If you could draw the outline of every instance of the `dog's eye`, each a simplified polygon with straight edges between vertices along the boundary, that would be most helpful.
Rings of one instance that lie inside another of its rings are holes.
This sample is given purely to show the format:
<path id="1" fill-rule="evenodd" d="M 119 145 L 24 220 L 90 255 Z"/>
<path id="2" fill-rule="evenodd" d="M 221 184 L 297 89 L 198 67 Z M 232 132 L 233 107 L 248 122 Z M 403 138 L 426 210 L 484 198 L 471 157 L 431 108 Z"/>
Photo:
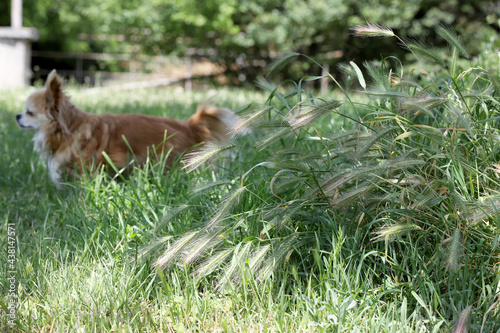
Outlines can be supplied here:
<path id="1" fill-rule="evenodd" d="M 27 115 L 31 116 L 35 115 L 34 114 L 32 111 L 28 110 L 26 112 Z"/>

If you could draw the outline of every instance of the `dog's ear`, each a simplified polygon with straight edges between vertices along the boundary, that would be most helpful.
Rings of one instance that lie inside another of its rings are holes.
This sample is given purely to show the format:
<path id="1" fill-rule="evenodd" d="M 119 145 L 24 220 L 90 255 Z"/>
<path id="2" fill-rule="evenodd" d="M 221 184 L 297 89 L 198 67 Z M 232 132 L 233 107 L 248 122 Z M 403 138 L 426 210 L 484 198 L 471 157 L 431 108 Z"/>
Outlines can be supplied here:
<path id="1" fill-rule="evenodd" d="M 59 107 L 61 102 L 64 97 L 62 90 L 62 80 L 57 74 L 55 69 L 50 72 L 50 73 L 45 84 L 46 91 L 45 94 L 45 100 L 46 104 L 50 111 L 52 116 L 56 118 L 54 113 L 59 112 Z"/>
<path id="2" fill-rule="evenodd" d="M 45 85 L 45 98 L 46 106 L 49 112 L 49 116 L 56 120 L 61 127 L 64 132 L 69 133 L 66 123 L 65 119 L 66 115 L 62 114 L 63 104 L 65 98 L 64 94 L 62 90 L 62 79 L 57 74 L 55 69 L 50 72 Z"/>

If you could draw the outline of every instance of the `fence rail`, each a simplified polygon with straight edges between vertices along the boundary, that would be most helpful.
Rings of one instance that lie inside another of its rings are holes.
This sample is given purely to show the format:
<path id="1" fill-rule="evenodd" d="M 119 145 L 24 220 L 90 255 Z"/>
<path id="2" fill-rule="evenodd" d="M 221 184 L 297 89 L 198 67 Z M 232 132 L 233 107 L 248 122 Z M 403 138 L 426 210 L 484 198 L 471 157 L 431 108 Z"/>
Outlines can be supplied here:
<path id="1" fill-rule="evenodd" d="M 34 50 L 32 53 L 33 58 L 60 59 L 67 59 L 75 61 L 74 70 L 70 69 L 57 69 L 63 76 L 72 76 L 79 82 L 95 83 L 100 84 L 104 82 L 117 82 L 118 86 L 129 87 L 145 87 L 152 86 L 167 85 L 184 82 L 186 89 L 192 89 L 192 79 L 215 76 L 223 73 L 224 69 L 208 61 L 199 61 L 193 54 L 198 55 L 195 51 L 190 52 L 189 56 L 182 59 L 164 56 L 150 56 L 142 54 L 125 54 L 64 52 L 52 51 L 44 51 Z M 117 72 L 93 70 L 86 69 L 84 65 L 84 61 L 92 61 L 115 62 L 125 71 L 121 72 Z M 46 76 L 53 68 L 40 68 L 40 66 L 35 66 L 34 70 L 37 77 Z M 200 64 L 204 69 L 200 71 Z"/>
<path id="2" fill-rule="evenodd" d="M 154 86 L 163 82 L 185 82 L 185 87 L 189 89 L 192 87 L 192 79 L 200 77 L 210 77 L 223 74 L 226 69 L 206 60 L 205 69 L 201 73 L 195 68 L 202 58 L 214 58 L 216 51 L 212 49 L 204 50 L 191 48 L 186 50 L 184 58 L 176 58 L 158 55 L 152 56 L 138 53 L 124 54 L 100 53 L 90 52 L 86 53 L 32 50 L 32 58 L 64 59 L 75 60 L 75 70 L 59 70 L 61 74 L 75 77 L 78 82 L 87 82 L 89 77 L 95 82 L 101 82 L 113 79 L 122 83 L 127 82 L 150 80 Z M 325 77 L 319 81 L 322 93 L 326 93 L 329 89 L 330 80 L 328 76 L 330 68 L 327 61 L 343 57 L 342 51 L 337 50 L 322 54 L 319 60 L 323 63 L 323 70 L 321 75 Z M 84 61 L 116 62 L 124 71 L 120 72 L 85 70 Z M 251 66 L 264 68 L 267 64 L 265 60 L 253 59 L 247 61 Z M 39 76 L 45 76 L 52 69 L 36 68 L 35 72 Z M 164 69 L 169 66 L 176 68 L 175 74 L 167 74 Z M 274 54 L 271 58 L 279 58 L 283 54 Z"/>

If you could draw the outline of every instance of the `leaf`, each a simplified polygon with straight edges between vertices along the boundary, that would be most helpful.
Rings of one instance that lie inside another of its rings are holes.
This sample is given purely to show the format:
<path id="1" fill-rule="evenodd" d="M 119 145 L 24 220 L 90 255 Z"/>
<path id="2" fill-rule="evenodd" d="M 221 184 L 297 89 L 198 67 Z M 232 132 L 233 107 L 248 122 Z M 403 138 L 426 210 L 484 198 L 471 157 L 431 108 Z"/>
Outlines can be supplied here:
<path id="1" fill-rule="evenodd" d="M 421 306 L 425 309 L 427 309 L 427 306 L 423 300 L 415 291 L 411 291 L 412 296 L 413 296 L 420 305 Z"/>
<path id="2" fill-rule="evenodd" d="M 399 98 L 408 98 L 408 94 L 404 92 L 400 91 L 392 90 L 384 90 L 375 88 L 375 89 L 366 90 L 365 93 L 366 95 L 371 96 L 375 98 L 384 98 L 388 99 Z"/>
<path id="3" fill-rule="evenodd" d="M 410 137 L 417 135 L 415 132 L 408 131 L 410 132 L 405 132 L 399 135 L 395 138 L 394 139 L 393 141 L 403 140 Z"/>
<path id="4" fill-rule="evenodd" d="M 325 76 L 309 76 L 303 79 L 305 80 L 302 81 L 314 81 L 329 77 L 328 75 L 323 75 Z"/>
<path id="5" fill-rule="evenodd" d="M 360 69 L 355 63 L 351 61 L 350 64 L 353 68 L 355 72 L 357 77 L 360 84 L 363 88 L 364 89 L 366 89 L 366 83 L 363 75 Z"/>

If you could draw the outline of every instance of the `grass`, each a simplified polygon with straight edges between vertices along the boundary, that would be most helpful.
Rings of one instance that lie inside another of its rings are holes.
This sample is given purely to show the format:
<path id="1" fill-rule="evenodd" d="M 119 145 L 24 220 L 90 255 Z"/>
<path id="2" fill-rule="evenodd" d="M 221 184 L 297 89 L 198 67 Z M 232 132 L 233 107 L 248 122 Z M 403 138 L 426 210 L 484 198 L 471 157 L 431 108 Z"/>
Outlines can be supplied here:
<path id="1" fill-rule="evenodd" d="M 426 49 L 425 44 L 413 40 L 407 49 L 444 67 L 431 72 L 407 70 L 389 57 L 379 64 L 345 64 L 339 67 L 349 76 L 345 82 L 359 82 L 363 92 L 317 98 L 303 86 L 305 81 L 274 84 L 262 78 L 258 84 L 266 93 L 226 89 L 204 92 L 189 92 L 178 89 L 141 90 L 129 92 L 69 90 L 76 105 L 94 112 L 133 112 L 187 118 L 198 104 L 215 95 L 217 104 L 238 110 L 244 121 L 240 129 L 248 135 L 235 137 L 234 148 L 209 147 L 194 157 L 188 173 L 178 168 L 164 175 L 161 161 L 136 171 L 126 181 L 116 181 L 102 174 L 73 183 L 60 192 L 49 180 L 44 162 L 32 151 L 31 134 L 17 129 L 14 118 L 28 92 L 14 91 L 0 95 L 0 145 L 3 159 L 0 168 L 0 213 L 3 218 L 1 244 L 0 307 L 8 311 L 11 284 L 17 296 L 14 330 L 32 332 L 94 331 L 133 332 L 405 332 L 477 331 L 492 332 L 500 331 L 498 262 L 499 256 L 498 187 L 499 134 L 495 124 L 499 111 L 495 71 L 480 66 L 486 59 L 471 65 L 458 37 L 440 26 L 440 35 L 450 40 L 450 59 Z M 386 27 L 371 25 L 367 31 L 372 35 L 396 36 Z M 15 246 L 15 284 L 11 283 L 8 250 Z M 301 54 L 291 54 L 272 66 L 276 72 Z M 204 157 L 212 161 L 216 151 L 227 153 L 212 166 L 203 168 Z M 8 317 L 3 311 L 0 330 L 9 329 Z M 8 239 L 9 226 L 15 226 L 15 242 Z"/>
<path id="2" fill-rule="evenodd" d="M 207 171 L 201 174 L 189 174 L 177 169 L 164 176 L 159 166 L 151 165 L 152 170 L 138 171 L 126 182 L 114 182 L 103 175 L 87 183 L 83 182 L 61 191 L 57 190 L 48 178 L 44 162 L 32 151 L 31 134 L 16 128 L 14 117 L 28 91 L 18 91 L 2 98 L 2 129 L 1 212 L 3 219 L 2 234 L 6 235 L 7 225 L 14 222 L 16 235 L 16 280 L 18 297 L 16 327 L 22 331 L 69 331 L 81 329 L 85 331 L 125 331 L 132 330 L 173 332 L 187 328 L 191 331 L 211 331 L 217 328 L 260 328 L 262 322 L 272 321 L 270 315 L 281 310 L 270 300 L 262 304 L 254 302 L 246 303 L 241 294 L 219 295 L 192 279 L 182 267 L 166 274 L 163 285 L 150 260 L 137 260 L 139 248 L 156 236 L 152 231 L 162 224 L 162 232 L 176 236 L 197 224 L 207 210 L 214 206 L 207 197 L 199 196 L 193 201 L 191 187 L 205 178 L 217 177 L 230 171 Z M 215 92 L 195 93 L 171 90 L 139 91 L 133 96 L 128 93 L 105 92 L 86 96 L 85 90 L 70 91 L 75 103 L 84 109 L 96 112 L 137 112 L 185 118 L 195 109 L 197 103 L 208 99 Z M 245 101 L 262 98 L 262 94 L 238 91 L 224 90 L 218 92 L 224 106 L 237 107 Z M 198 210 L 197 214 L 184 215 L 184 224 L 170 223 L 168 217 L 173 208 L 187 203 Z M 2 235 L 2 272 L 7 272 L 7 239 Z M 297 323 L 288 319 L 281 319 L 282 327 L 295 327 Z M 8 291 L 7 274 L 2 274 L 2 290 Z M 5 315 L 1 322 L 1 330 L 8 329 Z M 7 306 L 9 297 L 4 296 L 1 305 Z"/>

